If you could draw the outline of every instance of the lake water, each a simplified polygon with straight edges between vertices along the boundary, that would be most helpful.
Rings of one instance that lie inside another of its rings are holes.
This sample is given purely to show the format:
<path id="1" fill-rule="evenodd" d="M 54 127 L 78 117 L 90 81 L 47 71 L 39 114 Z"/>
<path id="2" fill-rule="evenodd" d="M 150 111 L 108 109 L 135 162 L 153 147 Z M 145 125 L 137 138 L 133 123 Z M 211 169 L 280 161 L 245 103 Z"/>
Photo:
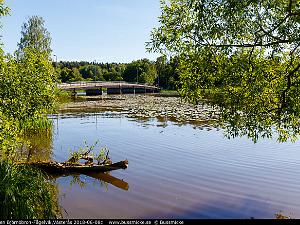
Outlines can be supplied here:
<path id="1" fill-rule="evenodd" d="M 82 175 L 74 178 L 70 176 L 57 178 L 57 182 L 59 189 L 60 203 L 66 212 L 64 217 L 71 218 L 252 218 L 275 218 L 274 214 L 282 211 L 284 215 L 300 218 L 300 142 L 292 143 L 281 143 L 271 140 L 261 140 L 256 144 L 245 138 L 237 138 L 229 140 L 223 137 L 222 131 L 214 128 L 202 128 L 154 119 L 146 121 L 129 118 L 118 112 L 62 114 L 53 117 L 54 124 L 53 137 L 53 159 L 64 162 L 69 154 L 69 149 L 76 149 L 83 145 L 85 139 L 90 146 L 99 140 L 99 147 L 106 146 L 110 149 L 110 155 L 113 162 L 128 159 L 129 163 L 128 169 L 113 171 L 101 180 Z"/>

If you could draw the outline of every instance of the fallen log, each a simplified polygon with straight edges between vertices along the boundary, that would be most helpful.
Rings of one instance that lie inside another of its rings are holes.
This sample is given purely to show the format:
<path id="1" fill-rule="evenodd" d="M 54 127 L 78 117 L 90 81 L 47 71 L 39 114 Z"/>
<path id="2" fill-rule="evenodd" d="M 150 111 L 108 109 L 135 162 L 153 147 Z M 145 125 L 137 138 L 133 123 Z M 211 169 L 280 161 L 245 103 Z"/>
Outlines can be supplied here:
<path id="1" fill-rule="evenodd" d="M 91 172 L 104 172 L 121 169 L 126 169 L 128 166 L 128 160 L 124 160 L 116 163 L 100 164 L 94 164 L 96 163 L 88 164 L 81 164 L 77 163 L 75 164 L 69 163 L 63 162 L 65 163 L 54 162 L 56 161 L 42 162 L 31 162 L 25 164 L 36 167 L 48 173 L 64 174 L 73 173 L 81 173 L 83 174 Z"/>

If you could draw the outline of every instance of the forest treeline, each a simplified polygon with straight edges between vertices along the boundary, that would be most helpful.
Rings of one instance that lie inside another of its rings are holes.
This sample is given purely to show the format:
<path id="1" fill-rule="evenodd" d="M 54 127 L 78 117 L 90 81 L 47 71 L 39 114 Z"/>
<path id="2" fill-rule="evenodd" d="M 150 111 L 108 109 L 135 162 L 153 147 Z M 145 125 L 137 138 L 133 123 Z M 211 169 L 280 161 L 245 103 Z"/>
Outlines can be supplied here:
<path id="1" fill-rule="evenodd" d="M 173 90 L 177 88 L 178 84 L 178 79 L 179 77 L 177 71 L 178 59 L 175 57 L 168 60 L 162 56 L 156 59 L 156 61 L 151 61 L 148 59 L 142 59 L 133 61 L 130 63 L 101 63 L 82 61 L 79 62 L 75 61 L 67 61 L 53 62 L 53 67 L 55 67 L 58 75 L 58 79 L 62 82 L 87 81 L 120 81 L 145 83 L 159 86 L 164 89 L 169 89 Z"/>

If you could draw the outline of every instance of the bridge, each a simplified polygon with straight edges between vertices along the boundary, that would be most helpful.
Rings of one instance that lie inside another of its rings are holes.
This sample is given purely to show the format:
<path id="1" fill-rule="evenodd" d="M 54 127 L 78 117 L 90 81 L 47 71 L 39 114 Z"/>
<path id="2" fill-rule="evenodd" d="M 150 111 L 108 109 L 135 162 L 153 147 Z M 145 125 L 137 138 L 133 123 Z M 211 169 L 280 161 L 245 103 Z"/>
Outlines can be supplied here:
<path id="1" fill-rule="evenodd" d="M 102 95 L 102 89 L 105 88 L 107 89 L 107 94 L 125 94 L 146 93 L 152 93 L 159 92 L 161 88 L 154 86 L 153 86 L 146 84 L 130 83 L 122 81 L 87 81 L 83 82 L 79 82 L 63 83 L 57 85 L 58 88 L 62 90 L 73 91 L 73 94 L 76 95 L 76 90 L 84 90 L 86 91 L 86 95 Z"/>

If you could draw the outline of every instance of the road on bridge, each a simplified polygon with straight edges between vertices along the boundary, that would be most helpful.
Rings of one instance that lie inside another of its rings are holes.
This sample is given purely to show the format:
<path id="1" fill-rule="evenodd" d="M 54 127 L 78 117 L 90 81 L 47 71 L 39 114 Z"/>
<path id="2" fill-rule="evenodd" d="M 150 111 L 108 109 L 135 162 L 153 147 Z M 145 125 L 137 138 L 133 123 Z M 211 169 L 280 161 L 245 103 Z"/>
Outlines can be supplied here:
<path id="1" fill-rule="evenodd" d="M 88 81 L 86 82 L 78 82 L 66 83 L 62 83 L 57 85 L 58 88 L 64 90 L 84 90 L 89 89 L 108 88 L 129 88 L 153 90 L 157 91 L 161 89 L 160 88 L 156 86 L 153 86 L 145 84 L 130 83 L 126 82 L 115 81 Z"/>

